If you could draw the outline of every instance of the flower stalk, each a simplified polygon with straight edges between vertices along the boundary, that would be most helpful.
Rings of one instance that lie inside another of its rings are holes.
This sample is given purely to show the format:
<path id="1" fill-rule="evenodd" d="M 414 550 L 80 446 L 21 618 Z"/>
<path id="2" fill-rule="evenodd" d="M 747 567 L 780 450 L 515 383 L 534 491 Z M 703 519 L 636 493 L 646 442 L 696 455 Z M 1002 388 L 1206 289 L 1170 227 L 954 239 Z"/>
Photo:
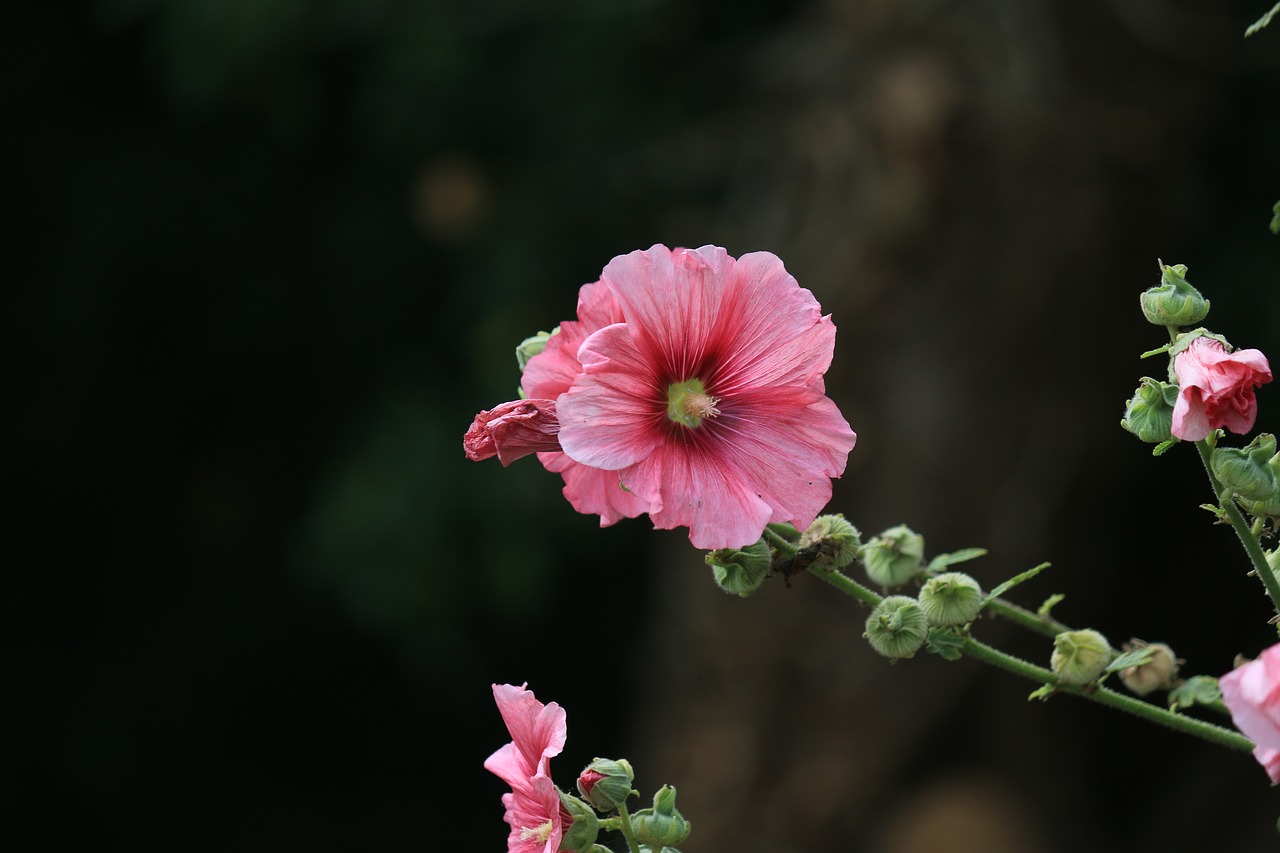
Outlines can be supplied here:
<path id="1" fill-rule="evenodd" d="M 1239 539 L 1253 566 L 1253 571 L 1262 582 L 1277 614 L 1280 614 L 1280 581 L 1268 563 L 1257 536 L 1245 520 L 1229 491 L 1223 487 L 1210 468 L 1210 456 L 1213 448 L 1211 438 L 1196 442 L 1198 451 L 1216 498 L 1224 515 Z"/>
<path id="2" fill-rule="evenodd" d="M 1064 684 L 1050 670 L 1006 653 L 966 635 L 960 646 L 960 652 L 979 661 L 1035 682 L 1051 686 L 1052 692 L 1069 694 L 1116 709 L 1158 724 L 1235 750 L 1250 751 L 1255 746 L 1248 738 L 1224 727 L 1171 711 L 1099 685 L 1077 687 Z M 875 607 L 883 599 L 880 595 L 837 570 L 813 571 L 817 577 L 868 606 Z M 1020 623 L 1041 633 L 1043 622 L 1035 615 L 1007 603 L 1002 611 L 1013 615 Z"/>

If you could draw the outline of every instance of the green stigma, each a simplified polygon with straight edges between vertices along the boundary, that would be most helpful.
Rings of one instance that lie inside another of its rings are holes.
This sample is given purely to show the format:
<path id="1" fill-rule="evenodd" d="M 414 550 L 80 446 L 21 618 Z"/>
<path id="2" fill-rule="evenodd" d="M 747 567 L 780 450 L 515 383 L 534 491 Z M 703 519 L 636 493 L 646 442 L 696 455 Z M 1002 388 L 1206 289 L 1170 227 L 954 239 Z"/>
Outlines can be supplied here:
<path id="1" fill-rule="evenodd" d="M 695 378 L 671 384 L 668 389 L 668 419 L 694 429 L 699 427 L 703 419 L 717 417 L 721 411 L 715 406 L 720 400 L 708 394 L 700 380 Z"/>

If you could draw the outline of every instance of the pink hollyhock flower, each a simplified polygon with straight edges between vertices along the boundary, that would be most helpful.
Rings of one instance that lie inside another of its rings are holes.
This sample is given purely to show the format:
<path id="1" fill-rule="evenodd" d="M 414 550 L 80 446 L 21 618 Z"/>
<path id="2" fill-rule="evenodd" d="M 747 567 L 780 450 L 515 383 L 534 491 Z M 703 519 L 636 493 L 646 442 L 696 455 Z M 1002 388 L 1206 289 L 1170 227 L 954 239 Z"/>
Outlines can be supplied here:
<path id="1" fill-rule="evenodd" d="M 1227 705 L 1235 726 L 1255 743 L 1254 756 L 1267 771 L 1274 784 L 1280 781 L 1280 643 L 1265 650 L 1259 658 L 1236 668 L 1219 679 L 1223 702 Z"/>
<path id="2" fill-rule="evenodd" d="M 564 832 L 572 822 L 561 801 L 559 792 L 549 776 L 549 760 L 562 751 L 567 736 L 566 713 L 557 703 L 543 704 L 524 686 L 494 684 L 492 688 L 496 702 L 512 740 L 492 754 L 484 763 L 484 767 L 511 786 L 512 792 L 503 795 L 504 819 L 510 826 L 508 853 L 557 853 Z"/>
<path id="3" fill-rule="evenodd" d="M 1259 350 L 1249 349 L 1227 352 L 1223 344 L 1215 339 L 1203 336 L 1194 339 L 1188 347 L 1175 355 L 1173 366 L 1179 387 L 1178 397 L 1173 412 L 1171 433 L 1178 438 L 1187 441 L 1202 441 L 1214 429 L 1224 428 L 1234 433 L 1245 434 L 1254 426 L 1257 410 L 1255 388 L 1273 380 L 1267 359 Z"/>
<path id="4" fill-rule="evenodd" d="M 671 250 L 659 245 L 612 259 L 599 281 L 609 290 L 624 321 L 602 326 L 583 341 L 575 354 L 583 370 L 557 399 L 561 447 L 573 462 L 617 474 L 620 485 L 641 501 L 656 528 L 689 527 L 691 543 L 701 549 L 736 547 L 757 541 L 767 523 L 788 522 L 805 529 L 831 499 L 831 478 L 841 475 L 857 436 L 825 393 L 823 377 L 833 357 L 835 326 L 809 291 L 801 288 L 775 255 L 759 251 L 736 260 L 719 247 Z M 529 361 L 530 370 L 546 352 Z"/>
<path id="5" fill-rule="evenodd" d="M 518 459 L 535 452 L 559 449 L 558 435 L 559 429 L 554 399 L 524 399 L 505 403 L 493 409 L 480 412 L 464 436 L 464 449 L 468 459 L 479 461 L 496 455 L 504 467 Z"/>

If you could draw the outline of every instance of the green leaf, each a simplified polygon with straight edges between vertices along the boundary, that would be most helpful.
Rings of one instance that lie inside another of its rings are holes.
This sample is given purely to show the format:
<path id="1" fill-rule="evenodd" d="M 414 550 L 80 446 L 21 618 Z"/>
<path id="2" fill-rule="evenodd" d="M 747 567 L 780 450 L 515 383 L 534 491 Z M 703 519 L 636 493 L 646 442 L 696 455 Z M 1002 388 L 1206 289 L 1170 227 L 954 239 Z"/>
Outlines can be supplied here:
<path id="1" fill-rule="evenodd" d="M 947 660 L 959 660 L 962 656 L 961 650 L 964 644 L 964 637 L 956 634 L 944 628 L 934 627 L 929 630 L 926 647 L 929 652 L 937 654 Z"/>
<path id="2" fill-rule="evenodd" d="M 1273 218 L 1270 224 L 1270 229 L 1273 234 L 1280 234 L 1280 202 L 1277 202 L 1273 208 Z"/>
<path id="3" fill-rule="evenodd" d="M 1139 666 L 1149 661 L 1156 654 L 1156 649 L 1150 645 L 1119 654 L 1105 669 L 1106 673 L 1115 672 L 1133 666 Z"/>
<path id="4" fill-rule="evenodd" d="M 1045 701 L 1051 697 L 1056 692 L 1057 688 L 1051 684 L 1046 684 L 1031 693 L 1028 697 L 1028 701 L 1035 700 Z"/>
<path id="5" fill-rule="evenodd" d="M 1062 594 L 1056 593 L 1046 599 L 1037 610 L 1037 615 L 1041 618 L 1047 620 L 1051 618 L 1050 613 L 1053 607 L 1062 601 L 1066 596 Z"/>
<path id="6" fill-rule="evenodd" d="M 1203 705 L 1217 705 L 1221 700 L 1221 692 L 1219 688 L 1217 679 L 1209 676 L 1193 676 L 1169 692 L 1167 696 L 1170 709 L 1176 711 L 1191 707 L 1198 704 Z"/>
<path id="7" fill-rule="evenodd" d="M 966 548 L 950 553 L 936 556 L 928 563 L 927 572 L 936 572 L 951 565 L 971 560 L 986 554 L 988 550 L 980 548 Z"/>
<path id="8" fill-rule="evenodd" d="M 1277 3 L 1257 21 L 1248 27 L 1245 32 L 1245 38 L 1249 37 L 1268 25 L 1276 14 L 1280 12 L 1280 3 Z"/>
<path id="9" fill-rule="evenodd" d="M 1021 573 L 1000 584 L 988 594 L 984 600 L 984 606 L 991 601 L 1001 596 L 1016 586 L 1024 582 L 1033 578 L 1050 565 L 1048 561 Z"/>

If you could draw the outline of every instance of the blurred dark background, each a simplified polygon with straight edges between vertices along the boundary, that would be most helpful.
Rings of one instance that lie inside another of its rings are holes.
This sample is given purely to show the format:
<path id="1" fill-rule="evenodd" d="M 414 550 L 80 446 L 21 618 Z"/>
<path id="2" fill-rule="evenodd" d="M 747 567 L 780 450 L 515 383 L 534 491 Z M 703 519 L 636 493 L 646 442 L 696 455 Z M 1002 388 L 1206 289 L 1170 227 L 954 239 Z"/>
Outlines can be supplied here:
<path id="1" fill-rule="evenodd" d="M 890 667 L 859 638 L 865 611 L 803 577 L 739 601 L 722 594 L 681 531 L 654 532 L 643 518 L 605 529 L 572 511 L 537 461 L 467 463 L 460 438 L 474 413 L 515 395 L 515 343 L 572 315 L 577 291 L 615 255 L 657 243 L 775 251 L 833 315 L 840 334 L 828 388 L 860 437 L 832 504 L 868 534 L 905 521 L 925 535 L 930 554 L 976 545 L 991 553 L 968 567 L 988 587 L 1045 559 L 1054 566 L 1013 596 L 1032 607 L 1057 591 L 1064 622 L 1173 644 L 1189 673 L 1218 674 L 1274 641 L 1267 603 L 1229 534 L 1195 506 L 1211 497 L 1190 447 L 1157 460 L 1117 423 L 1138 378 L 1164 369 L 1137 356 L 1164 340 L 1137 312 L 1137 293 L 1158 281 L 1157 260 L 1183 264 L 1214 305 L 1208 324 L 1236 344 L 1280 354 L 1280 240 L 1266 228 L 1280 193 L 1280 24 L 1244 39 L 1268 2 L 1209 2 L 639 0 L 463 3 L 452 0 L 105 0 L 8 7 L 5 56 L 7 481 L 10 527 L 1 675 L 0 846 L 7 850 L 502 850 L 501 785 L 481 764 L 506 738 L 489 685 L 521 682 L 568 709 L 569 745 L 552 767 L 564 788 L 594 755 L 630 758 L 643 796 L 670 782 L 695 829 L 686 851 L 999 851 L 1274 850 L 1280 800 L 1252 759 L 1066 697 L 1028 704 L 1029 682 L 928 656 Z M 1048 643 L 984 622 L 978 634 L 1043 663 Z M 1258 429 L 1280 431 L 1280 403 L 1264 389 Z"/>

